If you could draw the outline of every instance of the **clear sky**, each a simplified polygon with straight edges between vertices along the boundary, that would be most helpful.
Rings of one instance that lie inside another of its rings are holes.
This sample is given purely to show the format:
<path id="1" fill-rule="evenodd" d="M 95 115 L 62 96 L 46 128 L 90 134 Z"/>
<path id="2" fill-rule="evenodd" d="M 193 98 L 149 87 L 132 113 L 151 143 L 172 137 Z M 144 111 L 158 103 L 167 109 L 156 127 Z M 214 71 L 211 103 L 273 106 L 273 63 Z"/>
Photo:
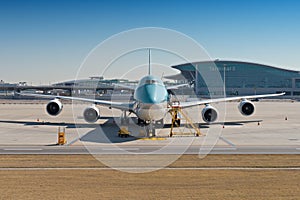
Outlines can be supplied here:
<path id="1" fill-rule="evenodd" d="M 144 0 L 84 0 L 80 1 L 76 0 L 69 1 L 63 0 L 0 0 L 0 66 L 1 72 L 0 79 L 9 82 L 25 81 L 35 84 L 46 84 L 66 80 L 74 79 L 78 68 L 90 50 L 102 41 L 114 34 L 133 28 L 148 27 L 161 27 L 173 29 L 192 37 L 206 49 L 212 58 L 229 59 L 257 62 L 300 71 L 300 2 L 292 0 L 273 1 L 263 0 L 197 0 L 193 1 L 159 0 L 148 1 Z"/>

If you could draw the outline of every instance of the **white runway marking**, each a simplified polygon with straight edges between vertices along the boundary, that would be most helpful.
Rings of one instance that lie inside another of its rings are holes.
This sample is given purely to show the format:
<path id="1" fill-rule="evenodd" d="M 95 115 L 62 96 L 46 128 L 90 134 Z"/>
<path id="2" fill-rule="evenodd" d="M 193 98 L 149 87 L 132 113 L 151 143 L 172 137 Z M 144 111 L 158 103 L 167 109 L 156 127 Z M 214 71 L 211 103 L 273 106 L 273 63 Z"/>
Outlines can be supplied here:
<path id="1" fill-rule="evenodd" d="M 228 151 L 226 150 L 230 151 L 234 151 L 238 149 L 234 147 L 219 147 L 209 148 L 205 147 L 201 148 L 201 147 L 198 149 L 203 150 L 207 150 L 222 151 Z"/>
<path id="2" fill-rule="evenodd" d="M 70 168 L 61 168 L 57 167 L 49 168 L 39 168 L 41 167 L 33 168 L 21 168 L 17 167 L 19 168 L 0 168 L 0 171 L 42 171 L 69 170 L 236 170 L 241 171 L 239 170 L 246 171 L 271 171 L 286 170 L 284 171 L 293 170 L 300 170 L 300 167 L 282 167 L 278 168 L 274 167 L 182 167 L 184 168 L 171 167 L 161 168 L 157 167 L 140 167 L 142 168 L 134 167 L 136 168 L 130 167 L 120 167 L 110 168 L 106 167 L 92 168 L 78 168 L 74 167 Z"/>
<path id="3" fill-rule="evenodd" d="M 139 148 L 134 148 L 126 147 L 128 148 L 124 147 L 126 148 L 118 147 L 113 147 L 109 148 L 102 148 L 103 151 L 137 151 L 141 149 Z"/>
<path id="4" fill-rule="evenodd" d="M 6 148 L 2 150 L 6 151 L 41 151 L 44 149 L 38 148 Z"/>

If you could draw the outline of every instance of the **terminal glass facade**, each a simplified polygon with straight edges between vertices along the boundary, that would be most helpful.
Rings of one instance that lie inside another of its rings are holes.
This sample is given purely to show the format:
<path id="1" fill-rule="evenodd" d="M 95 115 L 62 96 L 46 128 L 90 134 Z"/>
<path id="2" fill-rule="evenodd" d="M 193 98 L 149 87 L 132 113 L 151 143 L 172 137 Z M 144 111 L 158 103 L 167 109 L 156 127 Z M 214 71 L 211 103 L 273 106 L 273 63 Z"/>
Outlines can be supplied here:
<path id="1" fill-rule="evenodd" d="M 296 71 L 283 69 L 254 63 L 231 61 L 221 61 L 217 60 L 217 61 L 190 63 L 174 66 L 172 67 L 180 70 L 182 74 L 186 79 L 190 81 L 195 80 L 195 90 L 197 94 L 207 95 L 208 91 L 204 89 L 207 88 L 206 84 L 202 76 L 201 77 L 201 72 L 203 69 L 214 72 L 220 72 L 220 76 L 224 81 L 224 74 L 226 81 L 226 94 L 229 95 L 252 94 L 259 92 L 260 93 L 285 91 L 291 95 L 293 91 L 296 95 L 300 90 L 300 72 Z M 196 67 L 198 70 L 198 74 L 196 74 Z M 299 88 L 299 91 L 294 91 L 294 90 Z"/>

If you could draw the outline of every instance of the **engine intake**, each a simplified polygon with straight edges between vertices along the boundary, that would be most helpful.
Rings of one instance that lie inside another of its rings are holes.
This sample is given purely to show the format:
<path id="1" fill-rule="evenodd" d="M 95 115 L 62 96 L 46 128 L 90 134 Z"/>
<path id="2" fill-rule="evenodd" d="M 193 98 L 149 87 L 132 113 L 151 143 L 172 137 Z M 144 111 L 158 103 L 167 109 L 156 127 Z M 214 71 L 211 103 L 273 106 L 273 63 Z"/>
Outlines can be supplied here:
<path id="1" fill-rule="evenodd" d="M 217 120 L 218 114 L 217 110 L 213 107 L 210 105 L 206 105 L 206 106 L 202 111 L 202 118 L 205 122 L 210 123 L 211 123 Z"/>
<path id="2" fill-rule="evenodd" d="M 244 101 L 240 102 L 239 107 L 238 105 L 239 110 L 242 115 L 249 116 L 253 114 L 255 110 L 255 107 L 253 103 L 247 100 L 242 100 Z"/>
<path id="3" fill-rule="evenodd" d="M 53 99 L 55 100 L 51 100 L 46 106 L 46 110 L 49 115 L 53 116 L 57 116 L 62 111 L 63 107 L 63 106 L 59 99 Z"/>
<path id="4" fill-rule="evenodd" d="M 83 116 L 86 122 L 90 123 L 94 123 L 99 119 L 100 115 L 99 109 L 97 107 L 93 106 L 90 106 L 86 108 L 83 113 Z"/>

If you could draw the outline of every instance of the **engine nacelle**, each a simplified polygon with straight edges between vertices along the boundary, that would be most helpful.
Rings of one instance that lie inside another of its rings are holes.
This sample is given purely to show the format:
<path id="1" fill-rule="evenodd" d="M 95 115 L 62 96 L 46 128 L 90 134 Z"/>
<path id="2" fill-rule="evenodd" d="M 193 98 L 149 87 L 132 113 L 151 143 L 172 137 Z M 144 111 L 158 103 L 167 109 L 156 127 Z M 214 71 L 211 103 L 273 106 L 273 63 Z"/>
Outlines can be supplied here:
<path id="1" fill-rule="evenodd" d="M 218 113 L 216 109 L 210 105 L 206 105 L 206 106 L 202 111 L 202 118 L 205 122 L 210 123 L 211 123 L 217 120 L 218 116 Z"/>
<path id="2" fill-rule="evenodd" d="M 255 110 L 255 106 L 254 105 L 251 101 L 246 100 L 242 100 L 244 101 L 241 101 L 238 107 L 239 110 L 242 115 L 249 116 L 253 114 Z"/>
<path id="3" fill-rule="evenodd" d="M 99 119 L 100 115 L 99 109 L 97 107 L 93 106 L 90 106 L 86 108 L 83 113 L 83 116 L 86 122 L 90 123 L 94 123 Z"/>
<path id="4" fill-rule="evenodd" d="M 57 116 L 62 111 L 63 107 L 63 106 L 60 100 L 58 99 L 53 99 L 55 100 L 51 100 L 46 106 L 46 110 L 49 115 L 53 116 Z"/>

